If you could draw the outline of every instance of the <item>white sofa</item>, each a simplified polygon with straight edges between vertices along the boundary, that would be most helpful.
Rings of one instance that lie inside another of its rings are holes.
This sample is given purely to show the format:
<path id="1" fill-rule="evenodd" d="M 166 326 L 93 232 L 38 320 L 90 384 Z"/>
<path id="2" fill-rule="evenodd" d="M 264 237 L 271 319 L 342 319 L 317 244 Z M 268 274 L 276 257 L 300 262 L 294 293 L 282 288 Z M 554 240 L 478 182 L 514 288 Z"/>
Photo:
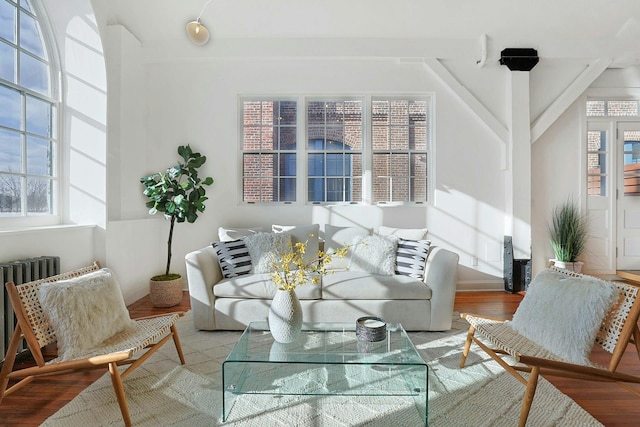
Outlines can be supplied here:
<path id="1" fill-rule="evenodd" d="M 323 276 L 320 285 L 306 284 L 295 289 L 302 307 L 304 322 L 354 322 L 357 318 L 368 315 L 380 317 L 389 322 L 399 322 L 408 331 L 438 331 L 451 329 L 459 255 L 443 248 L 432 246 L 429 250 L 425 265 L 423 281 L 403 274 L 381 275 L 361 271 L 341 270 Z M 188 284 L 195 328 L 201 330 L 243 330 L 250 321 L 266 321 L 271 300 L 277 291 L 268 273 L 256 273 L 224 279 L 215 249 L 211 245 L 186 254 L 185 258 Z"/>

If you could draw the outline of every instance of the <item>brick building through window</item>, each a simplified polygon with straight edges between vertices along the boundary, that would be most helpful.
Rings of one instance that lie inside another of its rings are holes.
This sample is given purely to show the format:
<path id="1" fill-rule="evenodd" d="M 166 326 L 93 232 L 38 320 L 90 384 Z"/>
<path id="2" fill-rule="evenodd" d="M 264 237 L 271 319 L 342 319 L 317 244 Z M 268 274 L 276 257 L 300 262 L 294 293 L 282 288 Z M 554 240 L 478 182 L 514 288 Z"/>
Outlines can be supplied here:
<path id="1" fill-rule="evenodd" d="M 269 202 L 295 202 L 303 193 L 307 203 L 357 203 L 369 200 L 373 203 L 404 202 L 423 203 L 428 201 L 428 172 L 431 99 L 427 97 L 408 99 L 404 97 L 376 97 L 325 99 L 299 97 L 295 100 L 245 100 L 241 102 L 242 132 L 241 136 L 243 201 L 250 203 Z M 367 167 L 371 172 L 368 183 L 364 178 Z M 298 186 L 305 184 L 304 192 L 300 192 Z M 304 144 L 298 143 L 299 138 L 305 138 Z"/>

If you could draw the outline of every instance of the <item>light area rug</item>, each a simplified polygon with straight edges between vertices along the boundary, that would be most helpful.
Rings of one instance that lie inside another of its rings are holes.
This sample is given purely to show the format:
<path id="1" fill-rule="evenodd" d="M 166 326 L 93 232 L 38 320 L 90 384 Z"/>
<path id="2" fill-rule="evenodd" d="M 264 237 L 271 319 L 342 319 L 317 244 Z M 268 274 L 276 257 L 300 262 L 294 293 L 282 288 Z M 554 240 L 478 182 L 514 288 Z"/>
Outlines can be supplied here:
<path id="1" fill-rule="evenodd" d="M 240 332 L 207 332 L 193 330 L 191 314 L 187 314 L 177 322 L 187 364 L 181 367 L 173 343 L 168 343 L 124 380 L 124 385 L 133 422 L 137 426 L 298 426 L 416 426 L 424 424 L 411 397 L 317 396 L 242 395 L 237 399 L 225 424 L 221 418 L 222 405 L 221 372 L 222 363 L 239 338 Z M 429 366 L 428 418 L 430 427 L 457 426 L 517 426 L 524 386 L 506 373 L 477 347 L 473 346 L 465 368 L 458 368 L 468 323 L 454 316 L 453 330 L 446 332 L 419 332 L 408 334 Z M 123 425 L 109 376 L 105 374 L 49 419 L 42 425 L 73 427 Z M 546 380 L 541 377 L 528 422 L 529 426 L 602 426 L 599 422 Z"/>

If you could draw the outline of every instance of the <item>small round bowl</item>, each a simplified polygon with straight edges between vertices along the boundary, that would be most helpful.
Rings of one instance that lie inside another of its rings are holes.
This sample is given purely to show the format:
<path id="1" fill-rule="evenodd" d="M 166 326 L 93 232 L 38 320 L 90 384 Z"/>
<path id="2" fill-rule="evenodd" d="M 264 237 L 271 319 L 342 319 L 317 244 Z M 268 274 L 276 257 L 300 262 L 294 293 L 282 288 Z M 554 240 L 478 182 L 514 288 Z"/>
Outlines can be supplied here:
<path id="1" fill-rule="evenodd" d="M 384 340 L 387 332 L 386 327 L 386 321 L 378 317 L 370 316 L 365 316 L 356 320 L 356 335 L 358 339 L 374 342 Z"/>

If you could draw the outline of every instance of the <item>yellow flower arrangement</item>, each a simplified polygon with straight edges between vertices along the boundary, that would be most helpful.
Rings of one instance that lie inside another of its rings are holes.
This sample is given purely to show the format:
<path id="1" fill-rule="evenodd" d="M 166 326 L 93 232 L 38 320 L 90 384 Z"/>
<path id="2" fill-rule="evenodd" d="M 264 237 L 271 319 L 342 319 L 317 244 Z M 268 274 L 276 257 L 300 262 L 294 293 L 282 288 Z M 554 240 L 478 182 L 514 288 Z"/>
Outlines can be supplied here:
<path id="1" fill-rule="evenodd" d="M 310 260 L 306 260 L 304 255 L 306 254 L 308 241 L 293 244 L 290 242 L 286 248 L 277 247 L 274 253 L 277 253 L 270 262 L 271 277 L 274 284 L 281 290 L 293 290 L 297 287 L 309 283 L 318 284 L 322 275 L 328 274 L 326 267 L 331 261 L 333 256 L 344 257 L 348 251 L 348 246 L 339 248 L 332 252 L 318 251 L 317 256 Z"/>

